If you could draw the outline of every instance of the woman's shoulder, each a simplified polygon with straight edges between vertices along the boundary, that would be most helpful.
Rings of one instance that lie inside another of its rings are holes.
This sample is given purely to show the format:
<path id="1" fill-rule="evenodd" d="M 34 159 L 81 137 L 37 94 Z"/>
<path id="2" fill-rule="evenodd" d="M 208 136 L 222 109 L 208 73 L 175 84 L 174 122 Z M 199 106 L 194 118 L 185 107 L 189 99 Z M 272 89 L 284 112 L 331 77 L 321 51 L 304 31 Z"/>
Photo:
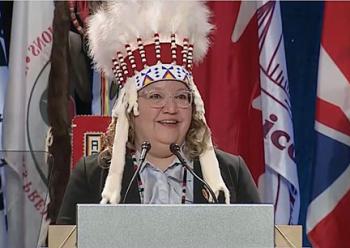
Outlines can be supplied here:
<path id="1" fill-rule="evenodd" d="M 97 171 L 99 171 L 104 168 L 108 168 L 108 164 L 104 159 L 99 156 L 99 154 L 92 154 L 94 155 L 84 156 L 78 161 L 78 162 L 73 170 L 73 173 L 77 173 L 81 174 L 82 173 L 88 176 L 95 173 Z"/>
<path id="2" fill-rule="evenodd" d="M 220 166 L 230 166 L 236 169 L 239 169 L 239 167 L 245 164 L 241 156 L 235 155 L 232 154 L 219 149 L 215 149 L 215 152 Z"/>
<path id="3" fill-rule="evenodd" d="M 215 150 L 218 160 L 222 175 L 225 182 L 228 187 L 232 187 L 235 189 L 230 191 L 234 193 L 236 199 L 232 202 L 245 203 L 259 203 L 260 201 L 258 191 L 248 167 L 241 156 L 234 155 L 217 149 Z"/>
<path id="4" fill-rule="evenodd" d="M 226 172 L 233 173 L 238 176 L 239 175 L 241 176 L 247 174 L 251 175 L 250 171 L 247 165 L 242 157 L 238 155 L 234 155 L 230 153 L 223 151 L 219 149 L 215 149 L 215 151 L 219 164 L 220 169 L 222 172 Z"/>

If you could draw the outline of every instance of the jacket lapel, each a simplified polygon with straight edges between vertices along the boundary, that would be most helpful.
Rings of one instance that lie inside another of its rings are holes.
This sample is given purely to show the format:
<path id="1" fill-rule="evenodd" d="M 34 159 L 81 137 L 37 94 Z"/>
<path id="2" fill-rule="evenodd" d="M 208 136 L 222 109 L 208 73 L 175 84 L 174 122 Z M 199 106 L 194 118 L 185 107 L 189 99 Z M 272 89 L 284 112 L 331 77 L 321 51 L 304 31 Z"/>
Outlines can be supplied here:
<path id="1" fill-rule="evenodd" d="M 195 178 L 192 180 L 194 180 L 193 185 L 194 185 L 193 190 L 194 188 L 194 203 L 208 203 L 208 200 L 203 196 L 206 194 L 206 190 L 204 189 L 203 185 L 200 181 Z M 201 167 L 198 159 L 196 159 L 193 164 L 194 166 L 194 172 L 201 178 L 203 178 L 202 173 Z"/>
<path id="2" fill-rule="evenodd" d="M 123 203 L 124 198 L 126 191 L 127 188 L 134 174 L 133 163 L 132 158 L 130 155 L 126 155 L 126 163 L 124 169 L 122 181 L 121 198 L 121 202 L 119 203 Z M 140 196 L 138 191 L 137 178 L 135 178 L 131 186 L 126 198 L 125 203 L 141 203 Z"/>

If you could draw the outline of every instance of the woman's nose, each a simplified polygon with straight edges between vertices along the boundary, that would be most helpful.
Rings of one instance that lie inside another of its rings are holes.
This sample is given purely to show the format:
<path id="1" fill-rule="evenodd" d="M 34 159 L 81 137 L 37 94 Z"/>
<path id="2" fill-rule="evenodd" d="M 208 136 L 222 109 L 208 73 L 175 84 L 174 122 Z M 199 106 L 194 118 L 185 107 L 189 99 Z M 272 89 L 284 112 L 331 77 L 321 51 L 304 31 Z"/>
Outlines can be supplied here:
<path id="1" fill-rule="evenodd" d="M 165 103 L 163 107 L 163 111 L 169 113 L 176 113 L 177 109 L 177 105 L 173 97 L 167 97 Z"/>

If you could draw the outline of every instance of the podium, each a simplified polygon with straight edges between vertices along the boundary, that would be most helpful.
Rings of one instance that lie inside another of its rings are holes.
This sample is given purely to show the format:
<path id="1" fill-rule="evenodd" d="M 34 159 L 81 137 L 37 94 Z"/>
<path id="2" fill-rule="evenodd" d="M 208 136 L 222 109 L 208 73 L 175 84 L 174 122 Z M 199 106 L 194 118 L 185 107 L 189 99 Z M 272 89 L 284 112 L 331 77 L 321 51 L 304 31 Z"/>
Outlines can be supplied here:
<path id="1" fill-rule="evenodd" d="M 273 226 L 273 205 L 169 205 L 102 205 L 88 204 L 86 205 L 78 205 L 77 226 L 49 226 L 49 248 L 63 247 L 68 248 L 77 247 L 81 248 L 94 247 L 301 247 L 301 226 Z"/>
<path id="2" fill-rule="evenodd" d="M 77 248 L 76 241 L 76 225 L 51 225 L 49 228 L 49 237 L 48 248 Z M 302 248 L 302 227 L 299 225 L 275 225 L 275 236 L 274 247 L 279 248 Z M 280 229 L 282 233 L 277 230 Z"/>

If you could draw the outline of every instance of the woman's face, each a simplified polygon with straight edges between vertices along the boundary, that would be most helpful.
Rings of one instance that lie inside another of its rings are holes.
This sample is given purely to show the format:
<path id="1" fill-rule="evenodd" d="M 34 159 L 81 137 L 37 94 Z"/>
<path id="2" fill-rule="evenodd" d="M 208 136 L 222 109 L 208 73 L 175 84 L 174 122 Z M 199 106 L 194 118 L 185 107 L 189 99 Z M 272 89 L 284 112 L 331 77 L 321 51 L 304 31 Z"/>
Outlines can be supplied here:
<path id="1" fill-rule="evenodd" d="M 139 115 L 134 118 L 135 138 L 136 147 L 139 147 L 144 141 L 148 141 L 152 144 L 151 152 L 158 152 L 162 153 L 169 151 L 169 146 L 172 142 L 181 145 L 184 141 L 192 119 L 192 95 L 187 87 L 184 83 L 177 81 L 160 81 L 151 84 L 139 91 L 138 96 Z"/>

